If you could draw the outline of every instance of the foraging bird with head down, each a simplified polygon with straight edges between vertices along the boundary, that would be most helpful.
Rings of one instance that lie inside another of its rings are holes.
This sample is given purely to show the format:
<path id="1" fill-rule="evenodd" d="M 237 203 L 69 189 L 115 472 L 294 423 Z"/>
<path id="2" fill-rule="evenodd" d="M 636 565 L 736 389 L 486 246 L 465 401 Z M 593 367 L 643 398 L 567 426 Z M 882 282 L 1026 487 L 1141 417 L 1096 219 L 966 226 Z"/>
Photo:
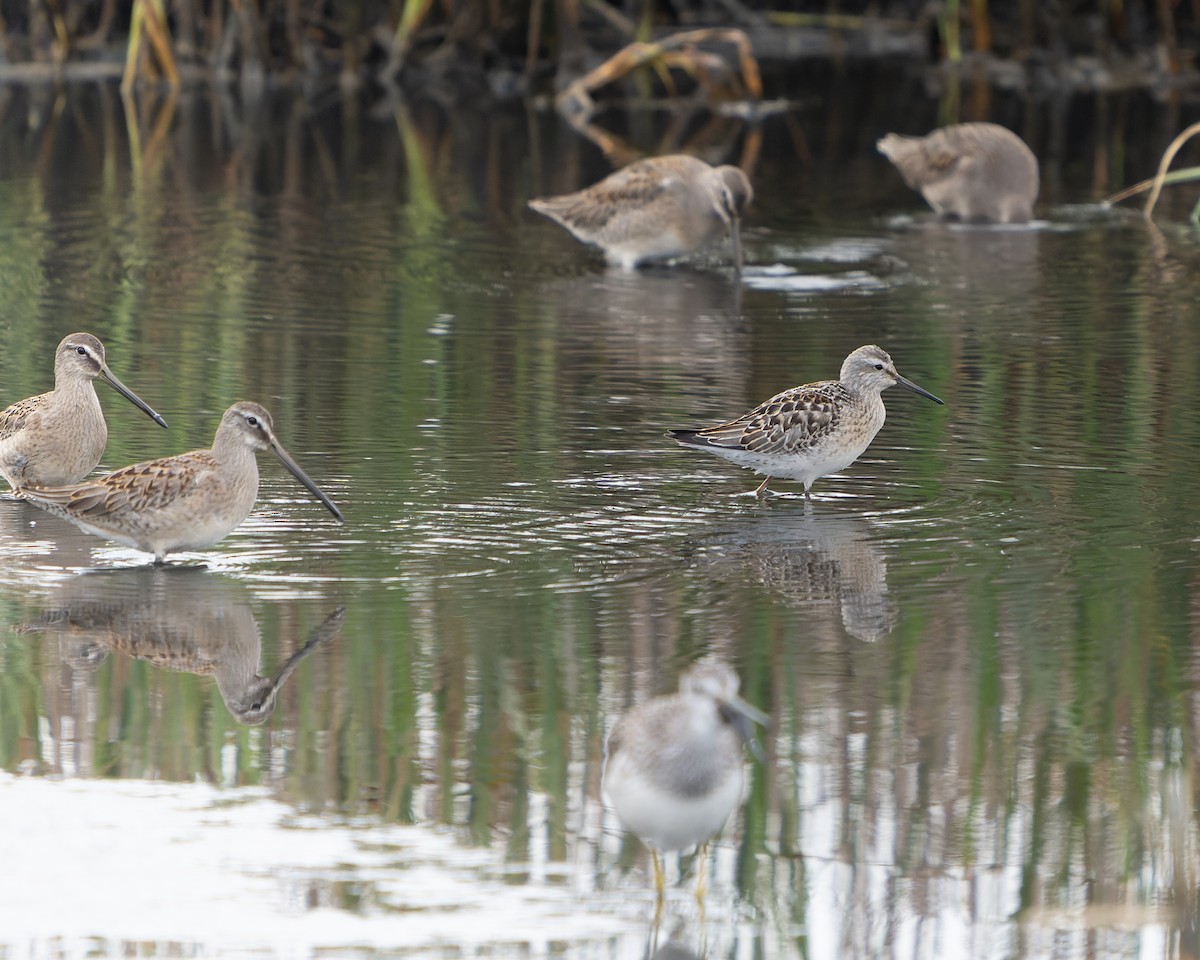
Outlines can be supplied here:
<path id="1" fill-rule="evenodd" d="M 740 270 L 742 262 L 739 227 L 742 211 L 751 201 L 754 193 L 743 170 L 729 165 L 714 167 L 694 157 L 678 154 L 639 160 L 621 169 L 592 186 L 578 192 L 529 200 L 529 207 L 561 224 L 582 242 L 603 248 L 609 262 L 629 270 L 649 261 L 668 260 L 697 253 L 727 235 L 732 243 L 735 266 Z"/>
<path id="2" fill-rule="evenodd" d="M 754 493 L 761 498 L 771 478 L 798 480 L 804 484 L 805 498 L 811 499 L 810 488 L 818 478 L 846 469 L 865 451 L 885 421 L 886 413 L 880 392 L 898 384 L 941 405 L 943 400 L 899 374 L 890 356 L 877 345 L 864 345 L 849 354 L 842 365 L 839 379 L 813 382 L 785 390 L 734 420 L 699 430 L 675 429 L 667 434 L 684 446 L 705 450 L 766 476 Z"/>
<path id="3" fill-rule="evenodd" d="M 0 412 L 0 473 L 16 492 L 29 485 L 47 486 L 75 483 L 89 474 L 99 463 L 107 442 L 107 426 L 94 386 L 95 379 L 102 379 L 162 427 L 167 427 L 165 420 L 115 376 L 107 365 L 104 346 L 96 336 L 81 332 L 64 337 L 55 351 L 55 385 L 53 390 L 17 402 Z"/>
<path id="4" fill-rule="evenodd" d="M 211 447 L 129 466 L 78 484 L 53 487 L 28 487 L 19 492 L 22 498 L 47 511 L 70 521 L 85 531 L 152 554 L 159 565 L 169 553 L 212 546 L 241 524 L 255 504 L 258 488 L 257 452 L 270 449 L 290 473 L 318 499 L 341 524 L 345 520 L 340 510 L 294 461 L 276 438 L 271 415 L 259 404 L 241 400 L 225 410 Z"/>
<path id="5" fill-rule="evenodd" d="M 937 214 L 974 222 L 1021 223 L 1030 220 L 1039 189 L 1038 161 L 1026 143 L 1012 131 L 993 123 L 974 122 L 942 127 L 920 138 L 891 133 L 877 141 L 877 149 L 894 164 L 908 186 L 917 189 Z"/>

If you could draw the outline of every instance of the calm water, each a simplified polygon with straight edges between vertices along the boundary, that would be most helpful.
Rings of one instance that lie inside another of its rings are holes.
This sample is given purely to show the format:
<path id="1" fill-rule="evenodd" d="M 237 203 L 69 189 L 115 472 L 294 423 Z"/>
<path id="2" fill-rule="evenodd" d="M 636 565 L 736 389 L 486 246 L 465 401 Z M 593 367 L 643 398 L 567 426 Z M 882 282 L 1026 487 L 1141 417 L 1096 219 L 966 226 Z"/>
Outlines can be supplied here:
<path id="1" fill-rule="evenodd" d="M 266 456 L 257 511 L 222 544 L 163 569 L 7 498 L 0 514 L 0 957 L 108 955 L 713 957 L 1192 958 L 1200 955 L 1199 693 L 1200 245 L 1181 223 L 1191 198 L 1165 208 L 1162 233 L 1093 200 L 1151 172 L 1161 149 L 1193 116 L 1134 95 L 1038 102 L 972 93 L 961 98 L 1026 134 L 1044 161 L 1043 221 L 1022 230 L 935 225 L 870 144 L 890 128 L 918 131 L 952 118 L 918 79 L 868 77 L 869 97 L 839 73 L 755 130 L 702 116 L 672 129 L 662 113 L 600 118 L 643 151 L 696 147 L 751 168 L 758 196 L 745 227 L 749 271 L 741 283 L 719 268 L 614 273 L 523 202 L 594 181 L 612 169 L 595 146 L 545 111 L 422 104 L 223 103 L 208 94 L 126 110 L 112 90 L 6 91 L 0 102 L 0 403 L 48 389 L 55 343 L 77 328 L 103 337 L 113 370 L 170 421 L 165 434 L 104 386 L 109 467 L 208 444 L 222 409 L 240 397 L 266 403 L 284 444 L 348 515 L 341 528 Z M 604 731 L 628 704 L 671 689 L 685 664 L 713 651 L 737 665 L 746 698 L 772 713 L 766 764 L 753 764 L 748 800 L 715 849 L 706 913 L 694 904 L 692 859 L 673 860 L 665 923 L 654 932 L 647 860 L 598 799 Z M 758 478 L 665 440 L 664 429 L 727 419 L 788 385 L 835 375 L 846 352 L 868 341 L 886 346 L 902 372 L 945 399 L 944 407 L 892 390 L 887 424 L 862 461 L 817 485 L 811 506 L 786 482 L 765 505 L 749 495 Z"/>

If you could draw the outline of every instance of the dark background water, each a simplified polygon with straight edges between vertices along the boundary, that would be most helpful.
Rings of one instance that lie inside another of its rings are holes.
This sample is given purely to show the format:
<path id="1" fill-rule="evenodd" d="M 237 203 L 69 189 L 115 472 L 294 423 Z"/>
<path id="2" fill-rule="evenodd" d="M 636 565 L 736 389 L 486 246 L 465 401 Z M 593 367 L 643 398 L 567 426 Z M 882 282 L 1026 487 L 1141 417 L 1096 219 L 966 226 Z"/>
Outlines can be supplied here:
<path id="1" fill-rule="evenodd" d="M 773 714 L 766 765 L 753 765 L 749 801 L 724 834 L 704 920 L 683 885 L 673 892 L 663 933 L 707 956 L 1197 956 L 1197 466 L 1200 462 L 1197 242 L 1184 221 L 1195 191 L 1169 194 L 1156 227 L 1095 200 L 1152 172 L 1162 149 L 1192 118 L 1189 106 L 1136 93 L 1035 96 L 879 66 L 809 69 L 778 84 L 793 105 L 753 126 L 730 116 L 606 111 L 596 122 L 639 152 L 687 149 L 750 169 L 757 194 L 743 232 L 750 269 L 741 283 L 720 268 L 616 272 L 524 206 L 529 196 L 574 189 L 612 170 L 596 143 L 536 106 L 189 95 L 124 103 L 110 87 L 6 88 L 0 107 L 0 402 L 48 389 L 55 343 L 77 328 L 102 337 L 113 369 L 172 424 L 165 434 L 104 387 L 109 467 L 208 444 L 222 409 L 240 397 L 264 402 L 286 447 L 347 513 L 340 528 L 267 457 L 255 514 L 220 545 L 166 571 L 9 499 L 0 505 L 0 809 L 20 810 L 43 779 L 94 807 L 140 803 L 140 780 L 214 784 L 240 809 L 275 800 L 317 834 L 353 827 L 360 849 L 449 835 L 461 856 L 420 848 L 379 870 L 328 853 L 261 910 L 325 917 L 324 931 L 248 924 L 237 943 L 264 952 L 299 938 L 311 950 L 492 950 L 504 955 L 642 956 L 651 909 L 644 857 L 599 805 L 603 732 L 629 703 L 672 688 L 683 665 L 713 651 L 737 665 L 745 696 Z M 755 476 L 672 445 L 664 430 L 727 419 L 786 386 L 834 375 L 851 348 L 880 342 L 904 373 L 946 400 L 945 408 L 893 390 L 885 428 L 858 464 L 818 483 L 811 508 L 788 483 L 765 505 L 751 497 Z M 1013 126 L 1040 154 L 1044 183 L 1038 223 L 1018 230 L 936 225 L 872 146 L 879 135 L 980 116 Z M 156 925 L 133 908 L 122 920 L 24 921 L 0 945 L 35 955 L 60 934 L 115 953 L 155 939 L 231 953 L 218 931 Z M 91 845 L 32 827 L 7 862 L 17 890 L 37 902 L 41 862 L 103 872 Z M 257 675 L 268 680 L 311 639 L 316 643 L 281 685 L 263 726 L 234 719 Z M 482 889 L 503 919 L 422 937 L 413 918 L 467 910 Z M 230 879 L 290 862 L 281 844 L 230 856 Z M 434 906 L 392 883 L 417 863 L 446 900 Z M 183 882 L 201 867 L 180 857 Z"/>

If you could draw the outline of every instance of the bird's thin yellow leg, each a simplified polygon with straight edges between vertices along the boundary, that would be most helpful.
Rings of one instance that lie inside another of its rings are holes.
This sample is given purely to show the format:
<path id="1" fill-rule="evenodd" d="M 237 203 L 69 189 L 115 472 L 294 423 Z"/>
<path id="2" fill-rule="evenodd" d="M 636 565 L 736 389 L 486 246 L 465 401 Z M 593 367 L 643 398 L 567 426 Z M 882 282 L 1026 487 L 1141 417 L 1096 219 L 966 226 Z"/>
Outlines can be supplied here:
<path id="1" fill-rule="evenodd" d="M 651 854 L 654 873 L 656 894 L 656 903 L 654 921 L 656 928 L 660 921 L 663 907 L 665 888 L 665 880 L 663 868 L 657 850 L 651 848 Z"/>
<path id="2" fill-rule="evenodd" d="M 761 499 L 763 496 L 769 483 L 772 478 L 768 475 L 759 486 L 755 489 L 755 496 Z"/>
<path id="3" fill-rule="evenodd" d="M 702 914 L 704 907 L 704 902 L 707 886 L 707 870 L 709 847 L 707 842 L 700 846 L 697 854 L 698 858 L 697 879 L 695 894 L 697 902 Z"/>

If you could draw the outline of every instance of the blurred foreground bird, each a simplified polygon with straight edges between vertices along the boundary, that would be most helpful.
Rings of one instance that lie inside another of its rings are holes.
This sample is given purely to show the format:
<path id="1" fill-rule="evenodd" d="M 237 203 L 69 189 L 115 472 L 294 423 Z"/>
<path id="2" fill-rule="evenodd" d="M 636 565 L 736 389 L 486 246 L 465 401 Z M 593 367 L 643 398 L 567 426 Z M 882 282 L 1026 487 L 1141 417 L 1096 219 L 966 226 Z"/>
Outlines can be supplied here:
<path id="1" fill-rule="evenodd" d="M 677 694 L 657 697 L 630 710 L 617 721 L 608 737 L 603 778 L 603 792 L 621 823 L 649 846 L 652 855 L 658 906 L 663 902 L 664 881 L 659 852 L 680 850 L 705 843 L 722 829 L 743 796 L 743 745 L 750 745 L 758 755 L 761 751 L 754 739 L 754 724 L 768 724 L 768 716 L 737 696 L 739 680 L 730 666 L 714 659 L 696 663 L 681 675 Z M 696 896 L 702 901 L 704 856 Z"/>

